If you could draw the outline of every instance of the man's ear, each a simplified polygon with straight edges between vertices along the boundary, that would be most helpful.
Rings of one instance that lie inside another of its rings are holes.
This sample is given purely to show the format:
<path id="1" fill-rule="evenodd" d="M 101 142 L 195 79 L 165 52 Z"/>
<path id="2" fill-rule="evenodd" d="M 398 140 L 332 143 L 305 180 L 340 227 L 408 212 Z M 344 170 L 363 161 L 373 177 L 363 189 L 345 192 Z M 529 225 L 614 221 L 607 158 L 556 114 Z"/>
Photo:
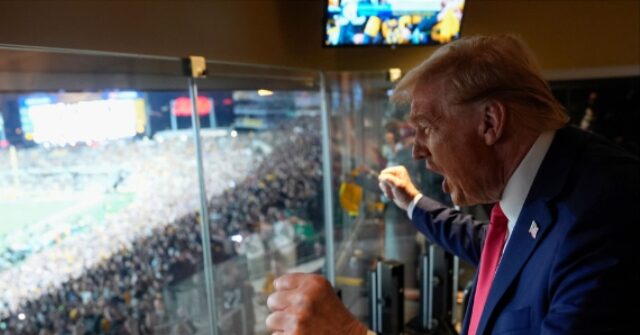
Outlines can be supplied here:
<path id="1" fill-rule="evenodd" d="M 505 128 L 506 128 L 507 116 L 506 106 L 502 102 L 495 100 L 488 100 L 481 104 L 483 118 L 480 129 L 486 145 L 494 145 L 503 135 Z"/>

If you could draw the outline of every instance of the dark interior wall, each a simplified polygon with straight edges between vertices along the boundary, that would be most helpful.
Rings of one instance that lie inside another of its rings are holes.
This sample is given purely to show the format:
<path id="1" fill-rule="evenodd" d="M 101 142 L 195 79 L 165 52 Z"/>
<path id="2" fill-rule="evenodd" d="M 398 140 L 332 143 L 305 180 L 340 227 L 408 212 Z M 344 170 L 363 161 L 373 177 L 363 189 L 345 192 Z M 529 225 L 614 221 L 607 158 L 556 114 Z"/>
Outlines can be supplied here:
<path id="1" fill-rule="evenodd" d="M 176 56 L 196 54 L 219 60 L 309 67 L 331 70 L 377 70 L 393 67 L 411 68 L 430 54 L 436 48 L 402 48 L 328 49 L 322 47 L 322 20 L 323 0 L 214 0 L 192 1 L 37 1 L 23 0 L 19 1 L 0 1 L 0 43 L 6 43 L 88 49 Z M 617 1 L 613 0 L 577 1 L 533 1 L 467 0 L 467 9 L 462 31 L 464 35 L 515 32 L 523 36 L 534 50 L 546 70 L 624 66 L 640 64 L 640 0 Z"/>
<path id="2" fill-rule="evenodd" d="M 323 1 L 223 0 L 181 1 L 136 1 L 79 0 L 41 1 L 21 0 L 17 1 L 0 1 L 0 43 L 61 47 L 174 56 L 203 55 L 208 58 L 229 61 L 300 66 L 335 69 L 334 50 L 320 49 Z"/>

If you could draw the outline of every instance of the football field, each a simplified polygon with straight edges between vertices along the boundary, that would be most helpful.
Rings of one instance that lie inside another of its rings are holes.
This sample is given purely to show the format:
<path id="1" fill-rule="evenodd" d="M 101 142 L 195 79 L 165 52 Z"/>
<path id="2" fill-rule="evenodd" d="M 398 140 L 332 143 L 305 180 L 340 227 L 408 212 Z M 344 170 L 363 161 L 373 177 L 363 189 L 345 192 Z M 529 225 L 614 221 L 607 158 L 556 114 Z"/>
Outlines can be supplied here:
<path id="1" fill-rule="evenodd" d="M 90 197 L 79 194 L 76 198 L 67 197 L 63 199 L 35 199 L 8 201 L 9 200 L 0 201 L 0 253 L 9 243 L 13 242 L 10 236 L 19 231 L 43 231 L 39 227 L 51 222 L 63 222 L 67 224 L 72 224 L 84 218 L 92 222 L 102 223 L 106 215 L 117 213 L 127 206 L 133 199 L 134 195 L 130 193 L 117 193 Z"/>

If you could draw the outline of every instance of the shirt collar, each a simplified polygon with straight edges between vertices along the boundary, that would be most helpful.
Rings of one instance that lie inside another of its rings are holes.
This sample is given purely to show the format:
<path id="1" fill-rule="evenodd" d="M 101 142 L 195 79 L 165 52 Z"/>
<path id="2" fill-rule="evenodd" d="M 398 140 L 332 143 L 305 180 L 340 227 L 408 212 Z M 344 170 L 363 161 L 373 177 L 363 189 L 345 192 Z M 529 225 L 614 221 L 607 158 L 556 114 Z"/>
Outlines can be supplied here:
<path id="1" fill-rule="evenodd" d="M 555 135 L 555 131 L 548 131 L 541 134 L 536 140 L 524 158 L 520 163 L 508 181 L 500 201 L 501 208 L 509 221 L 508 226 L 509 232 L 512 231 L 518 218 L 535 177 Z"/>

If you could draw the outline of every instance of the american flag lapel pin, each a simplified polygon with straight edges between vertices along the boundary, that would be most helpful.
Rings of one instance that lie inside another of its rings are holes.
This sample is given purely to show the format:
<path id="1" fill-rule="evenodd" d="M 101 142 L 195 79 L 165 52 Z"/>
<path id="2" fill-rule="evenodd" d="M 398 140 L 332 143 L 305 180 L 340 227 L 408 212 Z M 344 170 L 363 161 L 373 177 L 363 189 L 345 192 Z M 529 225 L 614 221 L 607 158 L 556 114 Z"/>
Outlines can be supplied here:
<path id="1" fill-rule="evenodd" d="M 534 219 L 531 224 L 529 229 L 529 233 L 533 239 L 536 239 L 539 229 L 538 225 Z"/>

